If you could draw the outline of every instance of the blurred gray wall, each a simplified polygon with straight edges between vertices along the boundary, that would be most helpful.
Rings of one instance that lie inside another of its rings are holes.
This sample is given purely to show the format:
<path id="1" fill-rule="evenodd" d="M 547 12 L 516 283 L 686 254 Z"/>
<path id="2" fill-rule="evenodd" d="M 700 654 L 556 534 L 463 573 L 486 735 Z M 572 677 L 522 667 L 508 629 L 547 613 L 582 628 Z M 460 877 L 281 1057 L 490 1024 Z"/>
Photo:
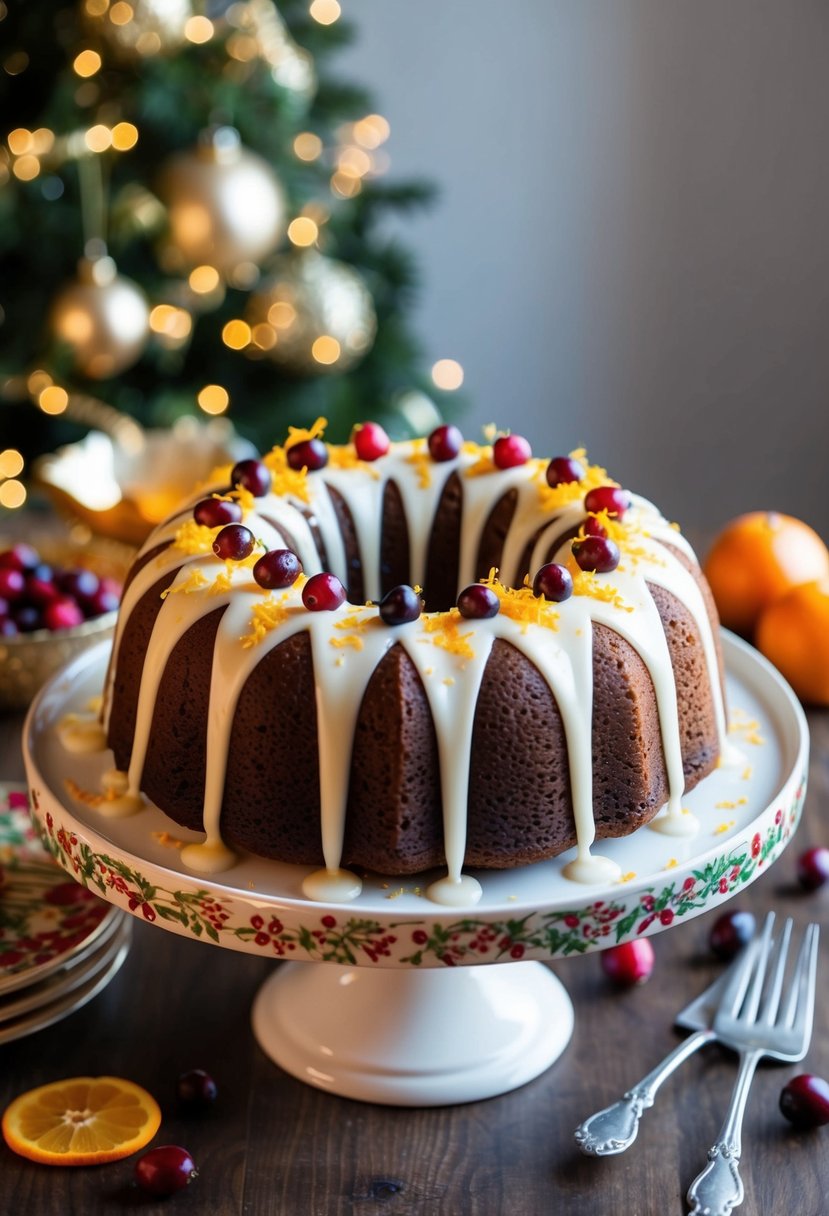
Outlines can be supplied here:
<path id="1" fill-rule="evenodd" d="M 829 3 L 823 0 L 345 0 L 344 11 L 360 28 L 356 45 L 338 60 L 344 74 L 366 81 L 391 124 L 392 173 L 431 175 L 440 185 L 443 197 L 431 214 L 403 223 L 401 233 L 419 254 L 423 283 L 416 323 L 429 358 L 452 357 L 463 363 L 471 406 L 462 423 L 471 438 L 491 419 L 525 433 L 542 454 L 586 443 L 597 460 L 693 530 L 711 529 L 742 510 L 771 507 L 804 517 L 829 538 Z"/>

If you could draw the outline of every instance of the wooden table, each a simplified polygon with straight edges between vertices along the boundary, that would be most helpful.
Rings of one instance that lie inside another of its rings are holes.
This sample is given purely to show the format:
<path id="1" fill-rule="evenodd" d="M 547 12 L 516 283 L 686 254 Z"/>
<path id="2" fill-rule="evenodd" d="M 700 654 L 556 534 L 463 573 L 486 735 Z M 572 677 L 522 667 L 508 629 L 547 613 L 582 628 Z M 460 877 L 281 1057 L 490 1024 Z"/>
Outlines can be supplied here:
<path id="1" fill-rule="evenodd" d="M 716 911 L 653 939 L 658 963 L 648 985 L 617 993 L 605 981 L 597 957 L 576 958 L 554 965 L 576 1004 L 576 1032 L 567 1053 L 543 1076 L 507 1096 L 463 1106 L 412 1110 L 367 1105 L 318 1092 L 284 1074 L 261 1053 L 248 1021 L 252 997 L 276 964 L 182 938 L 136 921 L 132 953 L 114 981 L 95 1001 L 63 1022 L 0 1049 L 0 1108 L 28 1088 L 65 1076 L 109 1074 L 128 1077 L 148 1088 L 161 1103 L 165 1118 L 156 1142 L 187 1146 L 201 1172 L 187 1192 L 166 1201 L 147 1200 L 132 1187 L 132 1160 L 97 1168 L 60 1170 L 31 1164 L 0 1146 L 0 1213 L 30 1216 L 82 1216 L 136 1209 L 148 1215 L 178 1211 L 223 1216 L 578 1216 L 681 1216 L 684 1190 L 701 1166 L 721 1119 L 735 1074 L 733 1058 L 712 1047 L 690 1061 L 663 1089 L 632 1151 L 599 1162 L 579 1155 L 571 1133 L 582 1117 L 617 1097 L 676 1043 L 671 1015 L 714 978 L 717 968 L 706 947 Z M 829 1209 L 829 1130 L 796 1134 L 778 1112 L 778 1091 L 799 1070 L 829 1075 L 829 966 L 824 942 L 814 1040 L 806 1062 L 793 1068 L 762 1067 L 754 1084 L 745 1126 L 745 1216 L 825 1216 Z M 829 842 L 829 714 L 811 713 L 812 762 L 804 821 L 788 854 L 737 901 L 760 916 L 771 906 L 803 925 L 812 918 L 827 922 L 829 889 L 805 896 L 793 882 L 795 856 L 810 844 Z M 220 1099 L 207 1117 L 183 1119 L 174 1108 L 176 1075 L 192 1067 L 205 1067 L 218 1081 Z M 19 716 L 0 718 L 0 779 L 23 780 Z"/>

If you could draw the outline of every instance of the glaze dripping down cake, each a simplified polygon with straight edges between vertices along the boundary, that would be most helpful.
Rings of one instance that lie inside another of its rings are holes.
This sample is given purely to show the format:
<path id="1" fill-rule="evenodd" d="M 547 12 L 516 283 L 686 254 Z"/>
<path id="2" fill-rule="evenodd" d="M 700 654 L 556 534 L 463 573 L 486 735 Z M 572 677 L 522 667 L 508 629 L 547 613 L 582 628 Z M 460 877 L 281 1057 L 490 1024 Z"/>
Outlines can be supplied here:
<path id="1" fill-rule="evenodd" d="M 477 446 L 444 426 L 427 439 L 389 444 L 380 428 L 367 423 L 346 446 L 325 444 L 321 425 L 297 431 L 261 460 L 225 469 L 152 534 L 135 560 L 123 599 L 104 697 L 104 724 L 127 802 L 144 794 L 181 826 L 206 834 L 205 843 L 183 850 L 183 862 L 195 869 L 221 869 L 237 849 L 317 869 L 304 888 L 312 898 L 347 898 L 360 888 L 349 866 L 399 877 L 439 866 L 446 874 L 432 893 L 447 902 L 473 902 L 477 885 L 465 869 L 516 867 L 578 848 L 568 876 L 589 883 L 613 878 L 613 867 L 592 853 L 595 840 L 628 834 L 655 819 L 663 831 L 688 831 L 680 798 L 716 766 L 726 737 L 716 613 L 692 549 L 648 501 L 624 492 L 580 451 L 551 461 L 533 458 L 517 435 Z"/>

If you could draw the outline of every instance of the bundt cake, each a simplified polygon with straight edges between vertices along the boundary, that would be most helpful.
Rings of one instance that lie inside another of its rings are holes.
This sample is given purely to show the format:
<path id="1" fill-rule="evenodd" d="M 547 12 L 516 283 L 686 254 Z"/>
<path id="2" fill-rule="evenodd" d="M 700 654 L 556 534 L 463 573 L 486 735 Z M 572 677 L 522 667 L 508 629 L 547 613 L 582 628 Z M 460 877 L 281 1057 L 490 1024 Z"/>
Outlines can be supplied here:
<path id="1" fill-rule="evenodd" d="M 464 867 L 514 867 L 578 848 L 565 873 L 578 881 L 601 882 L 615 876 L 611 863 L 590 854 L 594 839 L 628 834 L 663 813 L 653 825 L 678 834 L 693 827 L 680 797 L 716 766 L 726 735 L 716 613 L 690 546 L 647 500 L 626 493 L 580 451 L 550 461 L 533 458 L 526 440 L 507 433 L 481 445 L 464 442 L 454 426 L 441 426 L 427 439 L 391 444 L 379 426 L 367 422 L 345 446 L 324 443 L 321 421 L 310 430 L 296 430 L 262 459 L 226 468 L 150 536 L 135 561 L 125 589 L 104 695 L 103 722 L 122 779 L 110 789 L 110 814 L 125 813 L 139 804 L 139 790 L 180 825 L 206 834 L 206 841 L 183 849 L 183 863 L 196 870 L 220 870 L 232 862 L 234 849 L 320 869 L 303 884 L 310 898 L 346 899 L 360 890 L 351 866 L 398 877 L 438 866 L 449 872 L 429 890 L 441 902 L 473 903 L 480 888 Z"/>

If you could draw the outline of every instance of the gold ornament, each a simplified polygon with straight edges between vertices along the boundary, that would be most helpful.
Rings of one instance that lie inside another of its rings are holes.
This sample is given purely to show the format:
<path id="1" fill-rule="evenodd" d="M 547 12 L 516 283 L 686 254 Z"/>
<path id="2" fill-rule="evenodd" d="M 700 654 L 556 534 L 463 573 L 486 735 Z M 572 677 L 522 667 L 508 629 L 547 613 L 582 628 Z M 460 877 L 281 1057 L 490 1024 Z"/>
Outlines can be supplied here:
<path id="1" fill-rule="evenodd" d="M 173 156 L 162 169 L 159 182 L 159 193 L 168 210 L 169 234 L 161 255 L 166 269 L 183 271 L 201 265 L 212 266 L 232 281 L 271 252 L 282 238 L 286 227 L 286 205 L 282 187 L 272 169 L 264 159 L 242 147 L 237 133 L 233 128 L 223 127 L 210 132 L 196 150 Z"/>
<path id="2" fill-rule="evenodd" d="M 90 379 L 105 379 L 117 374 L 135 363 L 145 348 L 149 332 L 149 311 L 145 296 L 133 281 L 117 274 L 115 264 L 109 256 L 102 256 L 93 260 L 84 259 L 79 263 L 77 280 L 64 287 L 55 299 L 50 312 L 49 325 L 54 338 L 72 348 L 76 369 Z"/>
<path id="3" fill-rule="evenodd" d="M 264 353 L 276 364 L 295 374 L 339 373 L 353 367 L 371 348 L 376 332 L 377 321 L 372 297 L 361 275 L 351 266 L 323 255 L 314 249 L 283 254 L 273 261 L 268 279 L 250 300 L 247 317 L 253 339 L 248 354 Z"/>
<path id="4" fill-rule="evenodd" d="M 87 27 L 101 38 L 121 59 L 133 60 L 158 54 L 168 54 L 177 50 L 185 41 L 185 26 L 194 13 L 190 0 L 130 0 L 129 5 L 120 3 L 104 5 L 100 3 L 90 4 L 86 0 L 81 6 Z"/>

